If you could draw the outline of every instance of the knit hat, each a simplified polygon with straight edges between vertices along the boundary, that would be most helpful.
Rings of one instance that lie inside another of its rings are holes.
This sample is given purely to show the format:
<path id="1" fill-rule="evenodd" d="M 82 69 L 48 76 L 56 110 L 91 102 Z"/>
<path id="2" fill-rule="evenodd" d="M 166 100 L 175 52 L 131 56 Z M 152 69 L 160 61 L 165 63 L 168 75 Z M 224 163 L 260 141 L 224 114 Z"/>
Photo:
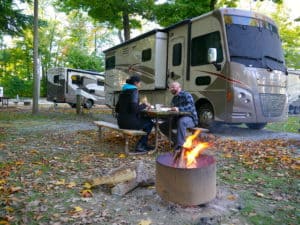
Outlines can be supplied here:
<path id="1" fill-rule="evenodd" d="M 132 76 L 126 80 L 126 83 L 129 84 L 134 84 L 136 82 L 140 82 L 141 80 L 140 76 L 136 75 L 134 75 Z"/>

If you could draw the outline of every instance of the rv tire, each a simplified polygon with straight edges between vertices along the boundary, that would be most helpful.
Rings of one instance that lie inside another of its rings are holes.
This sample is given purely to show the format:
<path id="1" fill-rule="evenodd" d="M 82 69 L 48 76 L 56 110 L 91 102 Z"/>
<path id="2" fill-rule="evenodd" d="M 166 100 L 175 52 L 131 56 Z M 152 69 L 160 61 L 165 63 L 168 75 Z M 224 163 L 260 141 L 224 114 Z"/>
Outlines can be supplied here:
<path id="1" fill-rule="evenodd" d="M 214 116 L 213 108 L 212 108 L 211 104 L 207 103 L 203 103 L 205 104 L 200 105 L 197 109 L 199 121 L 199 125 L 204 128 L 209 128 L 213 126 Z"/>
<path id="2" fill-rule="evenodd" d="M 267 124 L 268 123 L 246 123 L 246 126 L 251 129 L 259 130 L 264 128 Z"/>
<path id="3" fill-rule="evenodd" d="M 92 109 L 93 103 L 94 102 L 90 99 L 86 100 L 86 102 L 84 104 L 84 108 L 90 109 L 91 107 Z"/>
<path id="4" fill-rule="evenodd" d="M 69 104 L 71 108 L 76 108 L 76 104 L 72 103 L 67 103 Z"/>

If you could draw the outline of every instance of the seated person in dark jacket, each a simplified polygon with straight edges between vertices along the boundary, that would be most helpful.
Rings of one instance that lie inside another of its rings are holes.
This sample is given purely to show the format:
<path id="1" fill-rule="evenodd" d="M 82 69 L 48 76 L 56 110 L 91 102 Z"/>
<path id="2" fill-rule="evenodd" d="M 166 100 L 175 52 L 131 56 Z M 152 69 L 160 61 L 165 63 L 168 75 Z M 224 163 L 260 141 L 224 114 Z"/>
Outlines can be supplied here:
<path id="1" fill-rule="evenodd" d="M 123 85 L 116 108 L 117 118 L 118 124 L 121 129 L 128 129 L 141 130 L 141 129 L 147 133 L 147 135 L 141 137 L 137 144 L 136 149 L 137 152 L 144 152 L 155 149 L 147 144 L 149 135 L 154 125 L 150 118 L 146 117 L 141 114 L 141 111 L 150 106 L 148 105 L 139 103 L 139 97 L 138 88 L 141 84 L 141 80 L 139 76 L 132 76 L 126 80 L 126 84 Z"/>

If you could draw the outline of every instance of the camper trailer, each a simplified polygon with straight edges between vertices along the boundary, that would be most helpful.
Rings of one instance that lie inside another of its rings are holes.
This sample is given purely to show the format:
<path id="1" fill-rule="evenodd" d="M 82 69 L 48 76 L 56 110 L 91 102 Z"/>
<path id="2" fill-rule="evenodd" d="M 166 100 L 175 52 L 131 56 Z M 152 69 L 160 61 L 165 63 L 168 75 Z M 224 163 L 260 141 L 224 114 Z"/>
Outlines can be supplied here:
<path id="1" fill-rule="evenodd" d="M 57 103 L 68 103 L 72 107 L 76 107 L 76 95 L 80 89 L 81 100 L 82 98 L 82 105 L 86 108 L 91 108 L 95 104 L 104 104 L 104 75 L 97 72 L 76 69 L 64 68 L 50 68 L 47 73 L 47 100 Z"/>
<path id="2" fill-rule="evenodd" d="M 153 104 L 158 103 L 169 105 L 172 97 L 168 90 L 168 84 L 174 81 L 181 83 L 183 89 L 189 91 L 194 99 L 201 126 L 208 127 L 215 121 L 230 123 L 244 123 L 251 129 L 261 129 L 269 122 L 281 121 L 287 118 L 287 72 L 278 29 L 275 23 L 269 18 L 263 15 L 250 11 L 226 8 L 213 11 L 195 18 L 185 20 L 179 23 L 164 29 L 156 29 L 113 47 L 104 51 L 106 64 L 105 75 L 105 101 L 107 105 L 113 108 L 117 101 L 122 86 L 130 75 L 137 74 L 141 76 L 142 84 L 139 95 L 144 96 Z"/>

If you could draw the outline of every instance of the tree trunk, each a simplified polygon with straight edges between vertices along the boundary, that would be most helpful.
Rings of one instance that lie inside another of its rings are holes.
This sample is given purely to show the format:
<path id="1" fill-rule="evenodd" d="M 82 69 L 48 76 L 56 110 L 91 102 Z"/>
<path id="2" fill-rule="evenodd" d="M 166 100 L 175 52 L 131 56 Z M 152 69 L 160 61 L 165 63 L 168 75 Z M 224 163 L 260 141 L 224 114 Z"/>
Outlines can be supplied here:
<path id="1" fill-rule="evenodd" d="M 34 60 L 33 58 L 34 63 L 34 67 L 33 71 L 34 77 L 33 98 L 33 103 L 32 112 L 33 114 L 37 114 L 39 110 L 38 109 L 39 91 L 40 83 L 39 70 L 38 65 L 39 67 L 38 58 L 38 0 L 34 0 L 34 56 L 33 54 Z"/>
<path id="2" fill-rule="evenodd" d="M 123 23 L 124 35 L 125 41 L 128 41 L 130 38 L 130 30 L 129 17 L 128 13 L 125 11 L 123 11 Z"/>

